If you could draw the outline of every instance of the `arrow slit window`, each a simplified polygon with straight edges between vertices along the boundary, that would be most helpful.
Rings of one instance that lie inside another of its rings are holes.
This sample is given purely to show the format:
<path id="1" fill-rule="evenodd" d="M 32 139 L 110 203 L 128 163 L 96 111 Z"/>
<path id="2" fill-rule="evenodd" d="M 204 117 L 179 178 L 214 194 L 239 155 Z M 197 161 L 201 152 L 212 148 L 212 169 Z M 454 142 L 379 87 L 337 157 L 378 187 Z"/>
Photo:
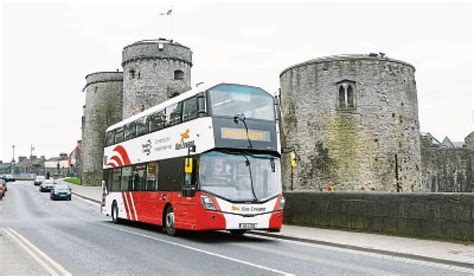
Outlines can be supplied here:
<path id="1" fill-rule="evenodd" d="M 356 83 L 355 81 L 347 80 L 343 80 L 336 83 L 338 90 L 338 109 L 342 110 L 353 109 L 356 107 L 356 98 L 355 94 L 356 90 Z"/>

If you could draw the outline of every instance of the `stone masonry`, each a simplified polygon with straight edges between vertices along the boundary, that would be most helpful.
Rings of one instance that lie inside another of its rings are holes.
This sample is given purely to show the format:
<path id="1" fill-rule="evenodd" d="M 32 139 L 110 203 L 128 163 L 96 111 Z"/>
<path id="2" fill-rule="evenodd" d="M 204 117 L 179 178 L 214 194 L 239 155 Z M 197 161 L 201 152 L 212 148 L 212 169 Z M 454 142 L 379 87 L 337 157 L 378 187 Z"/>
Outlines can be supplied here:
<path id="1" fill-rule="evenodd" d="M 462 148 L 446 148 L 441 145 L 433 144 L 429 136 L 421 136 L 422 176 L 423 186 L 428 187 L 431 192 L 474 192 L 473 168 L 474 156 L 474 149 L 470 148 L 472 145 L 469 139 L 471 135 L 466 137 L 466 146 Z"/>
<path id="2" fill-rule="evenodd" d="M 142 111 L 190 89 L 192 60 L 192 51 L 187 47 L 177 43 L 163 39 L 156 40 L 146 40 L 137 42 L 125 47 L 122 53 L 122 65 L 124 70 L 123 89 L 123 108 L 122 115 L 123 119 L 127 118 Z"/>
<path id="3" fill-rule="evenodd" d="M 293 172 L 289 165 L 287 156 L 282 157 L 284 190 L 316 190 L 333 189 L 337 191 L 425 191 L 430 189 L 422 186 L 420 145 L 415 68 L 410 64 L 375 54 L 376 55 L 349 55 L 318 58 L 285 69 L 280 76 L 281 85 L 282 145 L 287 150 L 295 147 L 300 163 Z"/>
<path id="4" fill-rule="evenodd" d="M 92 186 L 100 186 L 103 177 L 102 172 L 104 141 L 106 128 L 122 119 L 122 72 L 97 72 L 86 76 L 86 85 L 84 89 L 86 93 L 86 104 L 84 110 L 83 141 L 83 156 L 82 179 L 83 185 Z"/>

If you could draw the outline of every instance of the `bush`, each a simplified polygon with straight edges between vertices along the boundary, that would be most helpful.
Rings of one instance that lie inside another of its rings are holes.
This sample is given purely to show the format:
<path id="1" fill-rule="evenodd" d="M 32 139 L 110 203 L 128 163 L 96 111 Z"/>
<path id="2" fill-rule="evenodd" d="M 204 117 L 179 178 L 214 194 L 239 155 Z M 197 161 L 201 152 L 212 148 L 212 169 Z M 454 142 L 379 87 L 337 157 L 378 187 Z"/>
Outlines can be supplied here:
<path id="1" fill-rule="evenodd" d="M 77 177 L 68 177 L 70 178 L 65 178 L 65 181 L 72 184 L 81 185 L 81 179 Z"/>

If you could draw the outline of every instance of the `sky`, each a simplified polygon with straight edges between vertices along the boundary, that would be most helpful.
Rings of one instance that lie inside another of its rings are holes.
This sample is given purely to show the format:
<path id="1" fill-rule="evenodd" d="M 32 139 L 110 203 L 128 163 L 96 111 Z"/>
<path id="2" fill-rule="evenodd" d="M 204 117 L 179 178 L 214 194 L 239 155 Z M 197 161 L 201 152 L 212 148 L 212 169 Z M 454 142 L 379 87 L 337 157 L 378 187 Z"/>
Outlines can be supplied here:
<path id="1" fill-rule="evenodd" d="M 0 160 L 7 162 L 12 159 L 12 145 L 15 145 L 15 155 L 29 156 L 31 144 L 35 148 L 33 155 L 58 156 L 60 152 L 71 153 L 80 137 L 81 118 L 85 97 L 83 90 L 86 75 L 92 72 L 121 70 L 121 54 L 123 47 L 139 40 L 163 37 L 173 39 L 191 48 L 193 52 L 192 83 L 204 82 L 210 84 L 224 81 L 249 84 L 261 87 L 273 93 L 279 89 L 279 75 L 286 67 L 314 58 L 338 54 L 367 54 L 371 52 L 384 52 L 388 57 L 406 61 L 416 67 L 420 126 L 422 132 L 429 132 L 439 139 L 449 136 L 452 141 L 461 141 L 473 130 L 474 106 L 472 83 L 472 4 L 468 2 L 454 3 L 447 2 L 393 3 L 264 1 L 226 2 L 142 2 L 132 1 L 84 2 L 74 1 L 64 2 L 56 0 L 47 2 L 22 2 L 2 1 L 1 18 Z M 172 16 L 159 16 L 171 7 L 173 11 Z"/>

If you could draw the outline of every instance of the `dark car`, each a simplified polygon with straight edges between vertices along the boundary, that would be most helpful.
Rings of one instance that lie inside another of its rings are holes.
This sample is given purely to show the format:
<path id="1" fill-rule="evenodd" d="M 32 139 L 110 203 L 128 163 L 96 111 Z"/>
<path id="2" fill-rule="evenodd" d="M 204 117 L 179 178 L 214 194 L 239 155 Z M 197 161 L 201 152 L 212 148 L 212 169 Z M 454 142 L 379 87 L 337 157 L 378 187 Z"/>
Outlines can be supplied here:
<path id="1" fill-rule="evenodd" d="M 71 189 L 68 185 L 64 184 L 58 184 L 54 186 L 50 196 L 51 200 L 62 199 L 71 200 Z"/>
<path id="2" fill-rule="evenodd" d="M 9 174 L 5 175 L 4 175 L 3 179 L 7 182 L 15 182 L 16 180 L 14 176 Z"/>
<path id="3" fill-rule="evenodd" d="M 36 178 L 34 180 L 34 185 L 39 185 L 41 184 L 44 179 L 45 181 L 45 176 L 36 176 Z"/>

